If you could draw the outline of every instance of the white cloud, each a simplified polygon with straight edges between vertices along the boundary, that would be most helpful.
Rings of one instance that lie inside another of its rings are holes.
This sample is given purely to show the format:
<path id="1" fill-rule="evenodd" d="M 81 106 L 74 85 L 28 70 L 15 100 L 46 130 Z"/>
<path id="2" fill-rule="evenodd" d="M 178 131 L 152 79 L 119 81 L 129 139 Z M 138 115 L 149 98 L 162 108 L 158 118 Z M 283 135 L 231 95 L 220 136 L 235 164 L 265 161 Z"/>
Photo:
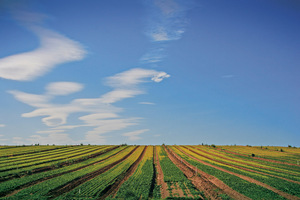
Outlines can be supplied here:
<path id="1" fill-rule="evenodd" d="M 123 99 L 127 98 L 131 98 L 138 95 L 143 93 L 144 92 L 136 89 L 127 89 L 129 90 L 123 89 L 117 89 L 115 90 L 114 90 L 105 94 L 101 97 L 101 101 L 104 103 L 108 103 L 109 104 L 114 103 Z"/>
<path id="2" fill-rule="evenodd" d="M 153 80 L 155 82 L 160 82 L 165 78 L 169 78 L 170 76 L 170 75 L 164 72 L 160 72 L 158 73 L 154 76 L 153 76 L 151 80 Z"/>
<path id="3" fill-rule="evenodd" d="M 101 136 L 102 134 L 123 129 L 137 124 L 140 118 L 121 118 L 117 113 L 121 112 L 124 109 L 116 107 L 112 104 L 127 98 L 132 98 L 145 92 L 138 87 L 141 83 L 153 81 L 154 82 L 159 82 L 170 76 L 166 73 L 153 70 L 135 68 L 115 75 L 106 79 L 106 84 L 113 88 L 111 91 L 97 98 L 75 99 L 66 104 L 55 104 L 50 101 L 58 95 L 67 95 L 79 91 L 83 88 L 83 85 L 71 82 L 59 82 L 47 84 L 44 95 L 31 94 L 18 91 L 9 91 L 18 100 L 35 108 L 33 111 L 27 113 L 23 113 L 21 117 L 42 117 L 42 122 L 52 128 L 49 130 L 39 131 L 36 133 L 47 134 L 54 136 L 53 134 L 62 134 L 63 131 L 81 127 L 93 127 L 92 130 L 88 131 L 83 142 L 93 143 L 92 137 L 97 138 L 97 141 L 104 141 L 105 137 Z M 84 124 L 70 125 L 65 125 L 69 116 L 75 113 L 82 113 L 86 114 L 78 118 Z M 30 141 L 36 141 L 39 139 L 42 141 L 46 141 L 45 137 L 39 136 L 33 136 Z"/>
<path id="4" fill-rule="evenodd" d="M 115 75 L 111 77 L 107 78 L 107 84 L 115 88 L 129 88 L 127 87 L 133 88 L 137 85 L 141 83 L 146 82 L 145 79 L 148 78 L 152 78 L 150 79 L 156 82 L 159 82 L 165 78 L 171 77 L 167 73 L 154 70 L 143 69 L 139 68 L 135 68 Z"/>
<path id="5" fill-rule="evenodd" d="M 154 30 L 151 34 L 151 38 L 152 36 L 153 41 L 158 41 L 156 42 L 163 41 L 167 41 L 172 39 L 169 37 L 167 32 L 162 28 L 161 28 L 157 30 Z"/>
<path id="6" fill-rule="evenodd" d="M 48 103 L 50 99 L 49 96 L 41 95 L 32 94 L 26 93 L 19 91 L 7 91 L 11 94 L 19 101 L 20 101 L 33 107 L 47 107 L 49 106 Z"/>
<path id="7" fill-rule="evenodd" d="M 79 43 L 53 31 L 37 26 L 31 23 L 38 21 L 38 15 L 35 15 L 33 20 L 30 18 L 34 15 L 23 14 L 17 17 L 20 19 L 22 15 L 27 19 L 22 21 L 26 21 L 26 25 L 40 40 L 40 46 L 36 49 L 32 51 L 26 52 L 5 57 L 0 59 L 0 77 L 7 79 L 21 81 L 28 81 L 36 79 L 38 77 L 43 75 L 49 71 L 57 65 L 67 62 L 76 61 L 83 59 L 86 53 L 84 49 Z"/>
<path id="8" fill-rule="evenodd" d="M 0 124 L 0 128 L 3 127 L 7 126 L 4 124 Z"/>
<path id="9" fill-rule="evenodd" d="M 139 135 L 147 131 L 149 131 L 149 129 L 143 129 L 141 130 L 140 130 L 129 132 L 122 134 L 123 136 L 127 136 L 130 141 L 135 141 L 141 139 L 141 137 L 139 137 Z"/>
<path id="10" fill-rule="evenodd" d="M 83 85 L 78 83 L 72 82 L 53 82 L 55 83 L 50 83 L 46 88 L 47 94 L 52 95 L 56 95 L 54 96 L 61 95 L 69 95 L 69 94 L 77 92 L 82 90 L 83 89 Z"/>

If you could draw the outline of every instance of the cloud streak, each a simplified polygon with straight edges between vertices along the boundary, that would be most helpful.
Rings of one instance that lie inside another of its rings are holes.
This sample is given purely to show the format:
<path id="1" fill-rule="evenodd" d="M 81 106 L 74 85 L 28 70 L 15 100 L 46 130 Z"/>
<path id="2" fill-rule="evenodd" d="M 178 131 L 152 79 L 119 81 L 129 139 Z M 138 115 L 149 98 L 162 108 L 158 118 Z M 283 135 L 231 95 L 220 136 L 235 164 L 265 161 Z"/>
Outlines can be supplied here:
<path id="1" fill-rule="evenodd" d="M 113 88 L 112 91 L 106 93 L 97 98 L 75 99 L 67 104 L 55 104 L 51 102 L 56 96 L 63 95 L 68 95 L 81 90 L 85 87 L 81 84 L 72 82 L 57 82 L 48 84 L 45 88 L 45 94 L 31 94 L 19 91 L 9 91 L 16 99 L 35 108 L 32 112 L 22 114 L 22 117 L 42 117 L 42 122 L 52 128 L 49 130 L 39 131 L 36 133 L 54 135 L 56 134 L 61 134 L 67 130 L 82 127 L 93 127 L 92 130 L 88 131 L 85 136 L 85 142 L 94 143 L 99 143 L 105 141 L 105 137 L 102 134 L 113 131 L 121 130 L 137 124 L 140 118 L 122 118 L 117 114 L 124 110 L 113 105 L 113 104 L 127 98 L 132 98 L 138 95 L 145 93 L 139 86 L 140 84 L 150 82 L 160 82 L 164 79 L 170 77 L 167 73 L 159 71 L 138 68 L 134 68 L 107 78 L 106 79 L 105 84 Z M 84 123 L 75 125 L 66 125 L 68 117 L 75 113 L 84 113 L 86 114 L 78 118 Z M 45 137 L 39 136 L 34 136 L 31 141 L 35 141 L 38 139 L 44 141 Z M 49 140 L 53 140 L 53 138 L 48 138 Z"/>
<path id="2" fill-rule="evenodd" d="M 150 14 L 148 18 L 148 26 L 146 32 L 146 34 L 155 47 L 153 48 L 140 59 L 141 63 L 146 64 L 152 64 L 157 63 L 162 61 L 165 56 L 164 51 L 168 42 L 177 40 L 181 39 L 184 33 L 187 22 L 186 15 L 187 10 L 189 10 L 190 6 L 188 6 L 186 1 L 180 0 L 155 0 L 153 1 L 149 1 L 145 4 L 148 8 Z"/>
<path id="3" fill-rule="evenodd" d="M 155 0 L 152 5 L 149 6 L 152 8 L 149 26 L 147 34 L 153 42 L 162 42 L 176 40 L 180 39 L 185 31 L 186 20 L 185 19 L 185 15 L 187 8 L 183 3 L 183 1 L 177 0 Z"/>
<path id="4" fill-rule="evenodd" d="M 39 25 L 35 25 L 32 23 L 38 21 L 37 19 L 33 20 L 32 19 L 31 15 L 22 14 L 24 17 L 23 21 L 26 21 L 25 26 L 29 28 L 40 40 L 40 46 L 36 49 L 32 51 L 26 52 L 5 57 L 0 59 L 0 78 L 1 78 L 19 81 L 30 81 L 35 79 L 45 74 L 57 65 L 62 64 L 67 62 L 78 61 L 84 58 L 86 52 L 83 47 L 79 43 L 68 38 L 60 34 L 50 30 L 43 28 Z M 21 19 L 21 16 L 17 17 Z"/>
<path id="5" fill-rule="evenodd" d="M 145 132 L 149 131 L 149 129 L 141 129 L 143 130 L 139 130 L 130 132 L 128 132 L 121 135 L 128 137 L 129 140 L 132 141 L 140 140 L 141 138 L 139 135 Z"/>

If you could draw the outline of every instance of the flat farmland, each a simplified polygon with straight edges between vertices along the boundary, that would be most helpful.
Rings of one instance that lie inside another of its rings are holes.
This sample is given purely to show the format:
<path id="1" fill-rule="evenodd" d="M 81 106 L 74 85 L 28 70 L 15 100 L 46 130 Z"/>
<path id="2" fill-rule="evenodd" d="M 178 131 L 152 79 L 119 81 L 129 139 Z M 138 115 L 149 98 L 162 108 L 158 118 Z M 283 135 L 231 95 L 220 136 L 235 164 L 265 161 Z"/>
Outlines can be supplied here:
<path id="1" fill-rule="evenodd" d="M 292 147 L 248 146 L 185 145 L 159 145 L 155 146 L 123 145 L 72 145 L 67 146 L 0 146 L 0 199 L 16 200 L 20 199 L 31 200 L 52 200 L 117 199 L 227 199 L 259 199 L 263 200 L 288 199 L 295 200 L 300 198 L 300 148 Z"/>

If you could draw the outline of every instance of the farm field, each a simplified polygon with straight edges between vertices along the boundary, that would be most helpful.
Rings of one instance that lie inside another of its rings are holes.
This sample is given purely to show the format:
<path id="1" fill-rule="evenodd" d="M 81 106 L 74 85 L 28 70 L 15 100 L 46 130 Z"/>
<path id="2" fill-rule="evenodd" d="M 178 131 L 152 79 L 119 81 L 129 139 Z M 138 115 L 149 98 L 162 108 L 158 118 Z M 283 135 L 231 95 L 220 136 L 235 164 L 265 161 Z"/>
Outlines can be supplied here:
<path id="1" fill-rule="evenodd" d="M 248 146 L 185 145 L 158 145 L 154 146 L 122 145 L 72 145 L 67 146 L 0 146 L 0 199 L 15 200 L 21 199 L 30 200 L 54 200 L 115 199 L 227 199 L 255 199 L 268 200 L 283 199 L 300 200 L 300 148 L 292 147 Z"/>

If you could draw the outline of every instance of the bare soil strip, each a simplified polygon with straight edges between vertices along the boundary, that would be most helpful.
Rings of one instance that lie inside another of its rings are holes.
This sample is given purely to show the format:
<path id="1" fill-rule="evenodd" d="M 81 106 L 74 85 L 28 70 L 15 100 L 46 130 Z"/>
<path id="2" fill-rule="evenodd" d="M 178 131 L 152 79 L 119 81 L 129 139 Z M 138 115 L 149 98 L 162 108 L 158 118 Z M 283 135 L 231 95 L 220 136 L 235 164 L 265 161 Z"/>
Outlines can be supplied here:
<path id="1" fill-rule="evenodd" d="M 184 194 L 184 193 L 180 187 L 179 186 L 178 182 L 173 182 L 171 186 L 172 191 L 172 195 L 175 197 L 186 197 Z"/>
<path id="2" fill-rule="evenodd" d="M 253 157 L 251 158 L 256 159 L 270 162 L 275 163 L 294 166 L 299 166 L 299 165 L 291 163 L 283 162 L 269 159 L 258 157 Z M 218 148 L 216 149 L 229 153 L 242 156 L 247 156 L 247 155 L 239 153 L 232 151 L 222 149 Z"/>
<path id="3" fill-rule="evenodd" d="M 97 164 L 106 160 L 114 156 L 115 156 L 125 150 L 127 148 L 125 148 L 120 151 L 115 153 L 108 157 L 99 161 L 91 163 L 87 165 L 82 166 L 75 169 L 71 170 L 56 174 L 46 177 L 30 182 L 23 185 L 21 185 L 15 189 L 15 190 L 0 194 L 0 197 L 4 197 L 2 196 L 8 197 L 16 194 L 20 191 L 34 185 L 41 183 L 45 181 L 62 175 L 73 172 L 80 170 L 89 166 Z M 103 151 L 101 155 L 108 152 L 113 150 L 117 148 L 118 147 L 113 147 L 115 148 L 106 149 L 108 150 L 104 152 Z M 100 156 L 99 154 L 98 156 Z M 74 162 L 73 164 L 75 164 Z"/>
<path id="4" fill-rule="evenodd" d="M 300 182 L 292 180 L 282 177 L 266 173 L 250 169 L 239 166 L 229 163 L 224 162 L 201 154 L 194 152 L 191 148 L 187 148 L 190 150 L 199 155 L 203 157 L 211 160 L 217 162 L 240 169 L 247 171 L 256 173 L 281 179 L 298 184 L 300 184 Z M 194 149 L 198 149 L 197 150 L 213 156 L 219 157 L 226 160 L 236 162 L 241 164 L 245 164 L 251 166 L 257 167 L 260 168 L 259 166 L 254 165 L 237 161 L 230 159 L 217 155 L 215 155 L 211 153 L 205 151 L 194 147 Z M 264 169 L 272 170 L 272 169 L 261 167 Z"/>
<path id="5" fill-rule="evenodd" d="M 118 176 L 118 180 L 111 185 L 107 187 L 104 191 L 107 191 L 104 193 L 100 195 L 102 196 L 98 199 L 100 200 L 103 200 L 109 196 L 111 196 L 116 197 L 114 196 L 118 193 L 117 192 L 123 183 L 128 180 L 130 176 L 132 176 L 135 171 L 140 163 L 144 156 L 148 146 L 145 146 L 140 156 L 139 157 L 130 167 L 125 173 Z"/>
<path id="6" fill-rule="evenodd" d="M 204 172 L 198 169 L 194 166 L 190 164 L 186 161 L 173 152 L 170 148 L 166 148 L 167 150 L 168 155 L 172 161 L 173 162 L 183 171 L 186 176 L 190 179 L 197 189 L 204 192 L 205 196 L 210 198 L 213 199 L 221 199 L 218 195 L 223 193 L 223 192 L 227 194 L 229 196 L 234 199 L 245 200 L 249 200 L 251 199 L 247 197 L 234 190 L 215 177 Z M 199 174 L 200 176 L 197 175 Z"/>
<path id="7" fill-rule="evenodd" d="M 94 158 L 108 152 L 120 147 L 121 146 L 114 146 L 114 147 L 107 149 L 106 150 L 102 152 L 102 151 L 88 156 L 82 157 L 72 161 L 72 162 L 67 161 L 63 162 L 60 163 L 55 166 L 51 165 L 34 169 L 30 171 L 30 174 L 27 174 L 27 171 L 22 172 L 18 173 L 20 177 L 16 177 L 15 174 L 12 174 L 5 177 L 1 177 L 0 179 L 0 183 L 6 181 L 16 178 L 24 177 L 25 176 L 43 172 L 52 170 L 57 169 L 62 167 L 67 166 L 81 162 L 91 158 Z M 56 160 L 52 160 L 48 162 L 51 162 Z M 71 158 L 70 156 L 69 158 Z M 26 167 L 28 167 L 27 165 Z"/>
<path id="8" fill-rule="evenodd" d="M 122 158 L 100 169 L 84 175 L 80 177 L 75 179 L 70 182 L 52 190 L 46 195 L 52 197 L 49 199 L 53 199 L 61 195 L 70 191 L 76 187 L 90 180 L 96 176 L 97 176 L 107 171 L 116 165 L 120 163 L 129 157 L 138 147 L 137 145 L 132 151 Z"/>
<path id="9" fill-rule="evenodd" d="M 300 198 L 289 194 L 281 191 L 266 184 L 249 177 L 242 175 L 229 171 L 217 166 L 215 166 L 190 155 L 183 151 L 181 151 L 193 159 L 198 161 L 199 162 L 203 164 L 214 168 L 219 170 L 236 176 L 245 180 L 249 182 L 254 183 L 270 190 L 288 199 L 293 200 L 300 200 Z M 189 148 L 182 146 L 185 148 L 190 150 L 191 151 L 197 154 L 197 152 L 194 152 L 195 151 L 189 149 Z"/>
<path id="10" fill-rule="evenodd" d="M 161 198 L 164 199 L 168 197 L 170 196 L 168 195 L 170 195 L 168 190 L 168 186 L 166 182 L 164 182 L 164 177 L 162 169 L 160 165 L 158 153 L 156 149 L 156 146 L 154 146 L 155 152 L 155 163 L 156 169 L 158 173 L 157 174 L 157 184 L 161 186 L 160 188 L 161 192 Z"/>
<path id="11" fill-rule="evenodd" d="M 62 148 L 73 147 L 71 146 L 65 146 L 56 148 L 51 149 L 47 149 L 38 151 L 29 152 L 25 153 L 15 154 L 10 155 L 0 156 L 0 158 L 9 157 L 17 156 L 31 154 L 43 152 L 54 150 L 61 149 Z"/>

